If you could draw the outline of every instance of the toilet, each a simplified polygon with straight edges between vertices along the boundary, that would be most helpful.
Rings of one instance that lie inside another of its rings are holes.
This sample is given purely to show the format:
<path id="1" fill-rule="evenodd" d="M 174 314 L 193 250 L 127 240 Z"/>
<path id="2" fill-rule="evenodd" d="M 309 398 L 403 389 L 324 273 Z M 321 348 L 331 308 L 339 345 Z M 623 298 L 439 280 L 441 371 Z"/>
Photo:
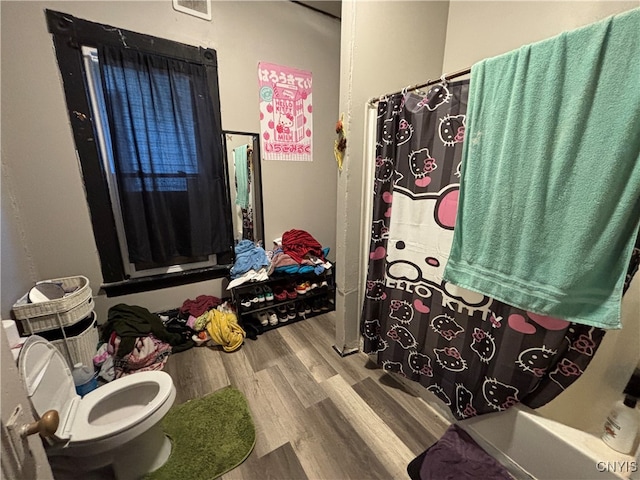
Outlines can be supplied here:
<path id="1" fill-rule="evenodd" d="M 138 479 L 163 465 L 171 454 L 171 442 L 163 433 L 160 422 L 174 403 L 176 393 L 171 377 L 163 371 L 139 372 L 116 380 L 94 390 L 81 398 L 76 392 L 71 372 L 65 359 L 55 346 L 41 336 L 31 335 L 23 346 L 18 361 L 19 371 L 32 405 L 34 416 L 38 419 L 48 410 L 58 410 L 60 421 L 54 436 L 46 439 L 46 451 L 56 479 L 61 480 L 66 478 L 131 480 Z"/>

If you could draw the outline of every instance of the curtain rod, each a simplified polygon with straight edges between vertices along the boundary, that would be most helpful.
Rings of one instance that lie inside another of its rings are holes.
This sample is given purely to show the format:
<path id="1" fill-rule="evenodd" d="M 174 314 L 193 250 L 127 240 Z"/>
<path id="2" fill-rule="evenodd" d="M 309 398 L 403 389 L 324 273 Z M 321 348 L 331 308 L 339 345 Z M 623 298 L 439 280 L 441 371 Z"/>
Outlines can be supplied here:
<path id="1" fill-rule="evenodd" d="M 438 79 L 434 80 L 429 80 L 425 83 L 407 87 L 407 88 L 400 91 L 389 94 L 384 95 L 370 99 L 368 103 L 371 105 L 387 97 L 403 93 L 409 91 L 413 91 L 432 85 L 454 79 L 455 78 L 469 74 L 471 72 L 471 68 L 467 68 L 443 76 Z"/>

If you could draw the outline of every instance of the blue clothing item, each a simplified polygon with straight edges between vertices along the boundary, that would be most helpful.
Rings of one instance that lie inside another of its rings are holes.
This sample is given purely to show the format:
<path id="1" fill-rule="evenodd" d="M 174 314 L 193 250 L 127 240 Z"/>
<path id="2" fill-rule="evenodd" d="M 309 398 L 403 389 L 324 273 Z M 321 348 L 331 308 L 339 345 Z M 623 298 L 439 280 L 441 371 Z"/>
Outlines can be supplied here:
<path id="1" fill-rule="evenodd" d="M 302 274 L 314 272 L 314 267 L 309 265 L 299 265 L 290 265 L 278 267 L 274 268 L 274 272 L 290 274 Z"/>
<path id="2" fill-rule="evenodd" d="M 443 279 L 530 312 L 601 328 L 621 328 L 620 316 L 622 289 L 640 219 L 640 61 L 640 9 L 635 9 L 476 64 L 472 68 L 464 144 L 460 195 L 452 247 Z"/>
<path id="3" fill-rule="evenodd" d="M 232 280 L 242 275 L 252 269 L 254 270 L 258 270 L 263 267 L 267 267 L 269 263 L 265 250 L 261 247 L 255 245 L 252 241 L 244 239 L 237 244 L 235 248 L 236 259 L 234 265 L 231 269 L 230 273 Z"/>

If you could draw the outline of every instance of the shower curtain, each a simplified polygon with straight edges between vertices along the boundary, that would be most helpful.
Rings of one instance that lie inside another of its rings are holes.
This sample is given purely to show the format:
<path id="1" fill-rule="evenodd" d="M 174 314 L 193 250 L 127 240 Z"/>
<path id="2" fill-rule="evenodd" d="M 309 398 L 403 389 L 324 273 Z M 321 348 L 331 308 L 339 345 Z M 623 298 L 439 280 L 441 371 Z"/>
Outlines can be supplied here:
<path id="1" fill-rule="evenodd" d="M 368 271 L 360 331 L 363 336 L 365 352 L 375 355 L 383 368 L 421 384 L 438 397 L 458 419 L 504 410 L 521 401 L 534 409 L 549 402 L 577 379 L 589 363 L 604 336 L 604 330 L 527 312 L 445 282 L 442 277 L 450 249 L 456 217 L 469 81 L 437 84 L 426 93 L 401 93 L 382 100 L 378 103 L 373 213 Z M 629 283 L 636 269 L 640 250 L 636 249 L 627 279 Z"/>

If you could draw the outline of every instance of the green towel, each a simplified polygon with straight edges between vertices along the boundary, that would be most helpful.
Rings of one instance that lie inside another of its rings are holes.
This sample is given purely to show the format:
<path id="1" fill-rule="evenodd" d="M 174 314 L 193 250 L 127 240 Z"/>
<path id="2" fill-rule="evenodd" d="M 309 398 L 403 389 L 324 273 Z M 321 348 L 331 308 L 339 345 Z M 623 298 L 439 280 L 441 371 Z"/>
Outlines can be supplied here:
<path id="1" fill-rule="evenodd" d="M 447 281 L 532 312 L 603 328 L 621 328 L 620 308 L 624 275 L 629 261 L 640 218 L 640 8 L 601 21 L 475 64 L 472 68 L 458 212 L 451 253 L 443 276 Z"/>
<path id="2" fill-rule="evenodd" d="M 234 149 L 234 160 L 236 184 L 236 189 L 237 191 L 235 203 L 242 208 L 248 208 L 249 204 L 249 182 L 248 171 L 249 173 L 247 154 L 248 156 L 248 150 L 247 145 L 243 145 Z"/>

